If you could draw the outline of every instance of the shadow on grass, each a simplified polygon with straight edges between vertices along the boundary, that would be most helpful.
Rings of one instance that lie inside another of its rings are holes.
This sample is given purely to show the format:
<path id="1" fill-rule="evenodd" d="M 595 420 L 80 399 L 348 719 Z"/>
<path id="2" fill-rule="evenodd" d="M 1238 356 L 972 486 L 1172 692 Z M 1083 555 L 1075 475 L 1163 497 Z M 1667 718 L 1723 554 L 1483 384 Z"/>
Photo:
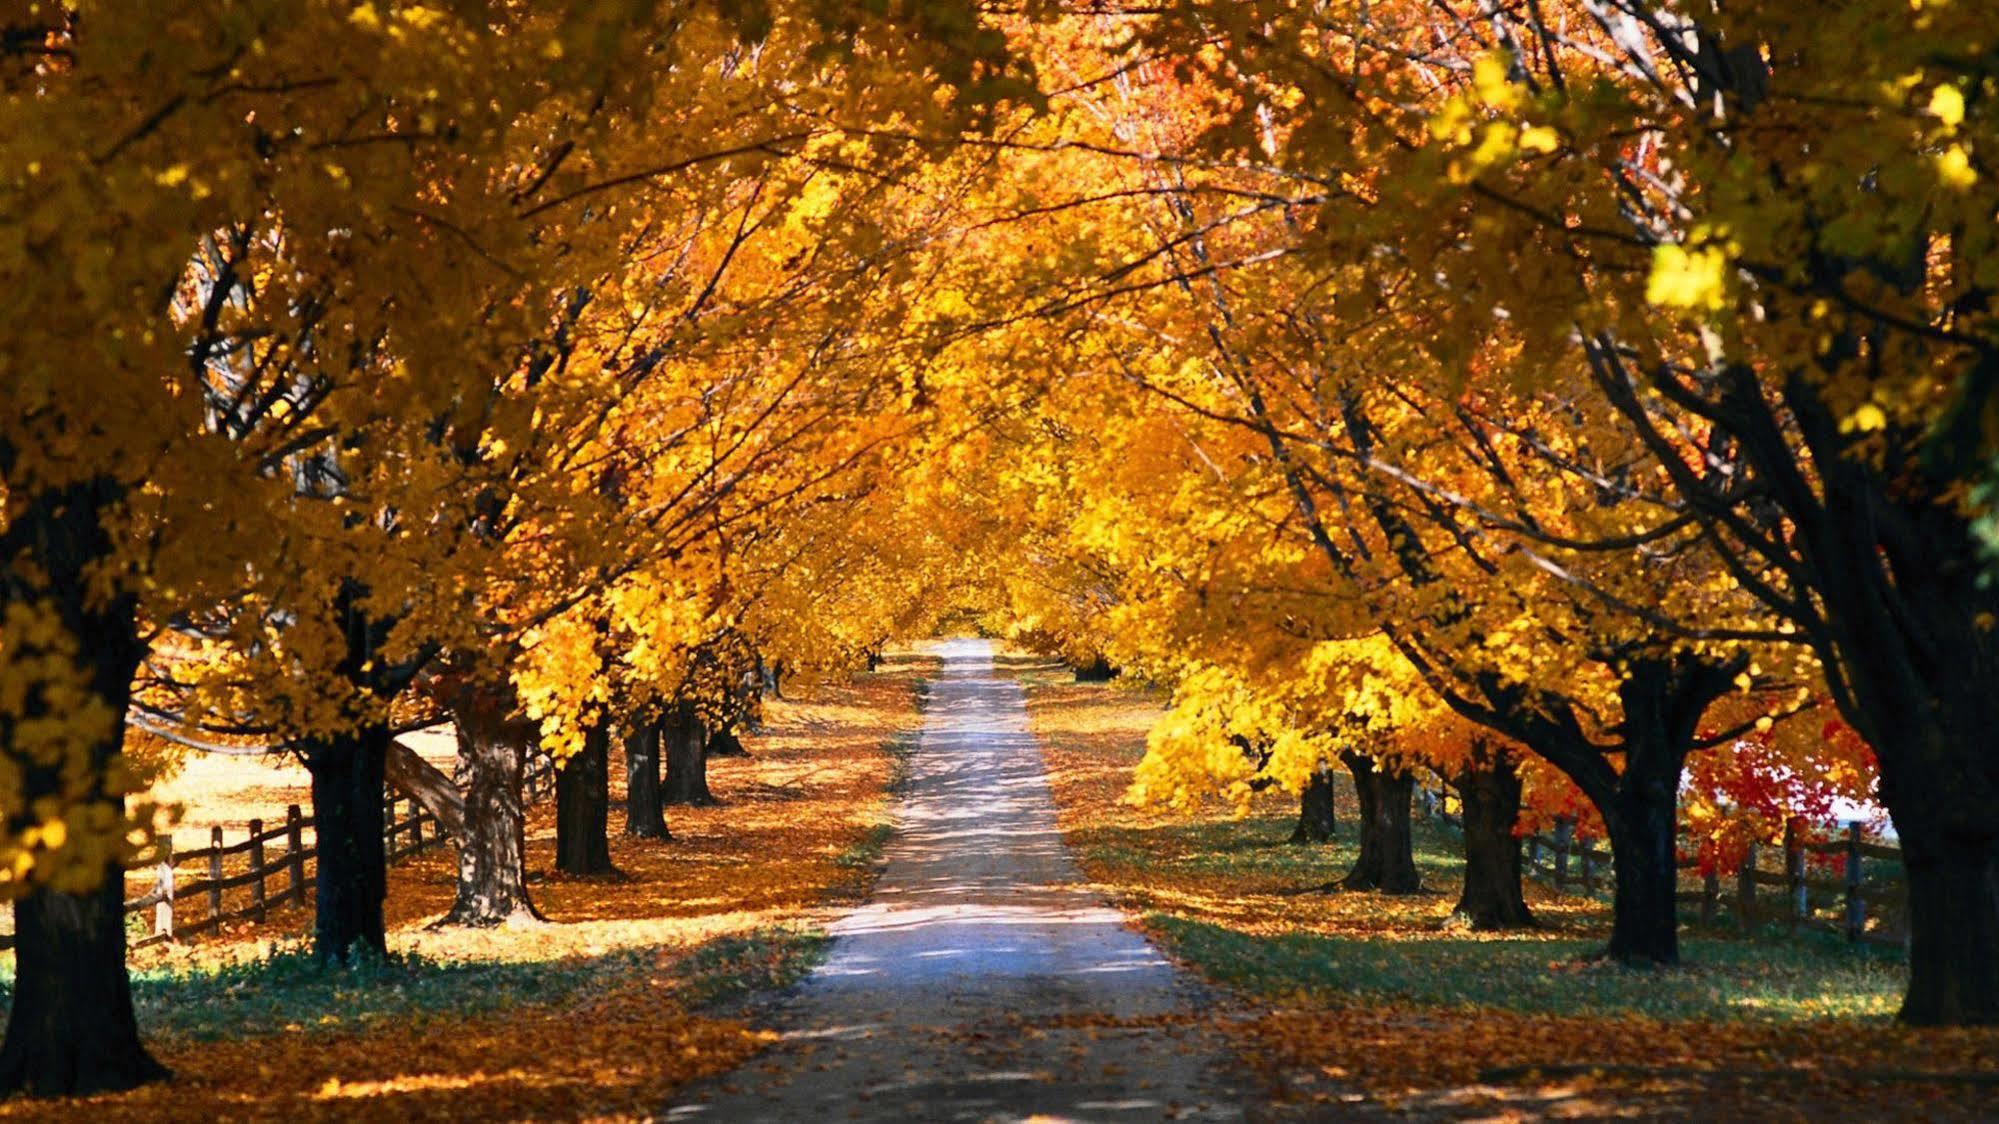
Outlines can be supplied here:
<path id="1" fill-rule="evenodd" d="M 1682 942 L 1686 964 L 1673 969 L 1633 969 L 1589 958 L 1602 942 L 1589 936 L 1426 935 L 1422 940 L 1391 936 L 1305 933 L 1249 934 L 1227 926 L 1154 912 L 1145 920 L 1175 954 L 1214 978 L 1265 994 L 1374 999 L 1453 1008 L 1495 1008 L 1529 1014 L 1640 1015 L 1664 1019 L 1743 1019 L 1789 1021 L 1837 1016 L 1887 1016 L 1895 1010 L 1904 981 L 1899 964 L 1845 948 L 1693 936 Z"/>
<path id="2" fill-rule="evenodd" d="M 770 927 L 707 941 L 690 949 L 627 949 L 599 956 L 530 961 L 436 960 L 416 954 L 369 957 L 349 966 L 323 965 L 303 946 L 275 947 L 264 956 L 230 964 L 181 970 L 150 969 L 133 972 L 133 994 L 142 1031 L 148 1036 L 203 1041 L 285 1034 L 354 1033 L 391 1024 L 430 1019 L 461 1019 L 524 1008 L 573 1006 L 638 985 L 659 987 L 685 1010 L 696 1010 L 759 992 L 781 990 L 800 980 L 822 959 L 828 937 L 818 929 Z M 12 972 L 0 979 L 0 1001 L 11 1000 Z"/>

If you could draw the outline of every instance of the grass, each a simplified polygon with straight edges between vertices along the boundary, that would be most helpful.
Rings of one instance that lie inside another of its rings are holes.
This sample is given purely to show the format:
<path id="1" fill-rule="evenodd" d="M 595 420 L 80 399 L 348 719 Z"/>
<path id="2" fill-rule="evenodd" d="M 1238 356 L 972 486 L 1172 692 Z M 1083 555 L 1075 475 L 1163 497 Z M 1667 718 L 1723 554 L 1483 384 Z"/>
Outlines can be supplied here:
<path id="1" fill-rule="evenodd" d="M 1355 857 L 1349 840 L 1325 846 L 1288 846 L 1289 816 L 1261 815 L 1241 821 L 1202 819 L 1148 827 L 1110 826 L 1094 832 L 1081 849 L 1086 868 L 1125 872 L 1125 901 L 1144 910 L 1144 923 L 1177 955 L 1218 980 L 1266 994 L 1354 995 L 1443 1005 L 1494 1007 L 1531 1014 L 1584 1010 L 1665 1018 L 1792 1019 L 1887 1016 L 1898 1004 L 1905 977 L 1897 952 L 1811 935 L 1792 938 L 1775 930 L 1747 935 L 1689 928 L 1682 934 L 1683 967 L 1639 972 L 1592 960 L 1607 932 L 1608 910 L 1588 897 L 1558 897 L 1536 886 L 1536 906 L 1549 928 L 1512 936 L 1447 930 L 1443 920 L 1454 900 L 1462 862 L 1454 829 L 1422 819 L 1414 827 L 1416 864 L 1430 893 L 1409 898 L 1308 891 L 1338 880 Z M 1170 885 L 1204 882 L 1278 890 L 1254 896 L 1297 925 L 1215 920 Z"/>
<path id="2" fill-rule="evenodd" d="M 675 994 L 684 1007 L 703 1010 L 748 997 L 786 991 L 803 980 L 824 959 L 831 937 L 817 926 L 773 926 L 708 942 L 674 964 Z"/>
<path id="3" fill-rule="evenodd" d="M 1594 1013 L 1668 1019 L 1711 1018 L 1803 1019 L 1827 1017 L 1876 1017 L 1892 1011 L 1900 996 L 1894 973 L 1881 971 L 1881 965 L 1823 948 L 1777 950 L 1763 942 L 1696 937 L 1682 942 L 1688 965 L 1674 969 L 1635 970 L 1587 959 L 1602 943 L 1593 937 L 1399 940 L 1296 932 L 1254 936 L 1220 925 L 1154 912 L 1144 918 L 1178 958 L 1197 964 L 1209 977 L 1264 994 L 1356 997 L 1463 1009 L 1494 1008 L 1530 1014 Z"/>
<path id="4" fill-rule="evenodd" d="M 138 1017 L 149 1037 L 212 1041 L 262 1035 L 360 1032 L 414 1020 L 488 1015 L 526 1006 L 575 1004 L 638 984 L 659 985 L 685 1009 L 700 1010 L 757 993 L 788 989 L 822 960 L 829 937 L 815 926 L 769 926 L 711 939 L 684 953 L 626 948 L 608 954 L 539 961 L 438 960 L 414 952 L 364 958 L 349 966 L 322 965 L 304 945 L 273 946 L 261 957 L 178 969 L 156 968 L 133 973 L 133 994 Z M 11 993 L 11 974 L 0 982 L 0 1000 Z"/>

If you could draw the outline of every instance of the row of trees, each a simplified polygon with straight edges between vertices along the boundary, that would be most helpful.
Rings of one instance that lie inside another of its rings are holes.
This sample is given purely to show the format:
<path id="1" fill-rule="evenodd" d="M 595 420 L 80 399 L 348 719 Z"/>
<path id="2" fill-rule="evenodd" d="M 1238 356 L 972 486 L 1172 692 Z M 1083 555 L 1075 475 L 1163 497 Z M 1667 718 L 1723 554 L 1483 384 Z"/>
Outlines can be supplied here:
<path id="1" fill-rule="evenodd" d="M 138 1039 L 126 977 L 121 873 L 159 829 L 159 810 L 129 800 L 171 746 L 258 740 L 296 754 L 310 769 L 319 854 L 315 946 L 331 962 L 383 948 L 382 786 L 398 731 L 448 718 L 457 724 L 464 792 L 432 784 L 435 797 L 464 804 L 457 924 L 490 924 L 531 908 L 521 872 L 520 771 L 535 743 L 562 762 L 560 866 L 585 873 L 604 865 L 605 759 L 615 732 L 633 765 L 633 831 L 663 834 L 655 776 L 699 799 L 701 756 L 749 720 L 759 655 L 797 668 L 851 661 L 895 629 L 906 601 L 878 602 L 879 566 L 854 554 L 863 540 L 807 526 L 863 516 L 907 456 L 923 411 L 906 408 L 925 356 L 897 348 L 921 290 L 911 252 L 924 232 L 903 177 L 925 154 L 865 139 L 869 121 L 952 137 L 1001 99 L 1030 89 L 967 5 L 941 2 L 872 15 L 825 4 L 362 4 L 264 0 L 201 10 L 145 2 L 14 7 L 0 21 L 0 387 L 0 555 L 5 567 L 0 659 L 0 886 L 15 906 L 18 973 L 0 1065 L 0 1092 L 74 1093 L 126 1087 L 161 1075 Z"/>
<path id="2" fill-rule="evenodd" d="M 1026 241 L 1067 259 L 1011 296 L 1065 330 L 1041 333 L 1036 400 L 992 454 L 1003 524 L 1018 522 L 1013 608 L 1035 635 L 1176 686 L 1179 710 L 1155 738 L 1135 794 L 1162 799 L 1276 783 L 1306 793 L 1331 763 L 1358 753 L 1392 776 L 1415 763 L 1509 800 L 1517 767 L 1531 814 L 1579 809 L 1609 837 L 1618 878 L 1610 956 L 1631 962 L 1676 962 L 1675 833 L 1684 811 L 1706 823 L 1724 799 L 1782 816 L 1873 793 L 1889 811 L 1906 853 L 1913 939 L 1904 1019 L 1917 1023 L 1999 1022 L 1999 758 L 1989 748 L 1996 606 L 1976 499 L 1991 454 L 1995 181 L 1991 29 L 1963 7 L 1716 5 L 1594 0 L 1570 4 L 1182 4 L 1093 17 L 1099 39 L 1040 40 L 1037 63 L 1061 97 L 997 146 L 1013 180 L 1046 184 L 1034 216 L 971 242 L 994 270 Z M 1018 329 L 996 316 L 981 348 Z"/>

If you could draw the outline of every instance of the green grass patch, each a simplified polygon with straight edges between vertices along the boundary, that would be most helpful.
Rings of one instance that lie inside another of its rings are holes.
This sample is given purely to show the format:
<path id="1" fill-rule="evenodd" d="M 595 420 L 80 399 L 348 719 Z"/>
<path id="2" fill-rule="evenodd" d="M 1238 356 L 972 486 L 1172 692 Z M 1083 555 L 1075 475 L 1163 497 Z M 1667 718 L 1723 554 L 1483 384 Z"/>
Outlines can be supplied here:
<path id="1" fill-rule="evenodd" d="M 700 1007 L 757 994 L 788 989 L 804 979 L 824 958 L 830 938 L 822 929 L 778 926 L 710 941 L 677 963 L 677 993 L 689 1007 Z"/>
<path id="2" fill-rule="evenodd" d="M 1145 920 L 1174 953 L 1216 979 L 1253 991 L 1278 995 L 1302 992 L 1322 997 L 1353 996 L 1459 1008 L 1491 1007 L 1533 1014 L 1632 1014 L 1663 1018 L 1709 1018 L 1784 1021 L 1829 1017 L 1882 1017 L 1893 1015 L 1905 981 L 1899 966 L 1842 948 L 1697 936 L 1683 937 L 1684 966 L 1670 969 L 1632 969 L 1587 958 L 1602 942 L 1589 938 L 1501 937 L 1371 937 L 1294 933 L 1264 937 L 1154 911 Z"/>
<path id="3" fill-rule="evenodd" d="M 881 861 L 887 842 L 893 837 L 894 829 L 892 824 L 884 822 L 871 825 L 847 848 L 834 858 L 835 864 L 848 870 L 865 870 L 873 867 Z"/>
<path id="4" fill-rule="evenodd" d="M 673 994 L 691 1008 L 792 986 L 822 959 L 829 937 L 815 928 L 771 927 L 707 942 L 686 955 L 662 962 L 656 949 L 632 949 L 597 957 L 528 962 L 441 961 L 414 954 L 363 958 L 350 966 L 322 965 L 305 945 L 275 947 L 263 957 L 220 966 L 135 971 L 131 980 L 139 1023 L 148 1036 L 209 1040 L 287 1033 L 358 1032 L 390 1022 L 478 1016 L 526 1006 L 574 1004 L 666 974 Z M 12 966 L 0 978 L 0 1002 L 11 1000 Z"/>
<path id="5" fill-rule="evenodd" d="M 352 1031 L 388 1021 L 475 1015 L 526 1005 L 564 1003 L 609 990 L 655 969 L 651 952 L 636 950 L 594 958 L 528 962 L 438 961 L 414 954 L 364 958 L 350 966 L 322 965 L 305 946 L 277 948 L 262 958 L 216 967 L 134 972 L 133 989 L 140 1023 L 149 1033 L 207 1039 L 287 1032 Z"/>

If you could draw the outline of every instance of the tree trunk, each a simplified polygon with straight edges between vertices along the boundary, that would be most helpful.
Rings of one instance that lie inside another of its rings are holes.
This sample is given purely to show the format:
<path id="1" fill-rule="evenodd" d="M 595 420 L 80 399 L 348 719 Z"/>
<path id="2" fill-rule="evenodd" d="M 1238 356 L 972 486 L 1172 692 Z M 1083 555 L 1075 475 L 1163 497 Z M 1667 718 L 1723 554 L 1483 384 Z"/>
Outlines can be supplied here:
<path id="1" fill-rule="evenodd" d="M 1415 779 L 1405 772 L 1389 774 L 1376 767 L 1372 757 L 1347 751 L 1341 758 L 1351 772 L 1360 801 L 1360 851 L 1358 859 L 1341 884 L 1344 888 L 1396 894 L 1421 892 L 1422 886 L 1413 861 L 1413 840 L 1411 832 L 1411 804 Z"/>
<path id="2" fill-rule="evenodd" d="M 435 817 L 442 833 L 455 840 L 463 839 L 465 806 L 463 797 L 452 779 L 433 766 L 418 753 L 400 740 L 391 740 L 385 760 L 385 779 L 389 787 L 416 800 L 423 810 Z"/>
<path id="3" fill-rule="evenodd" d="M 750 757 L 749 752 L 733 729 L 727 727 L 715 730 L 706 741 L 705 751 L 706 757 Z"/>
<path id="4" fill-rule="evenodd" d="M 570 875 L 589 876 L 613 873 L 608 841 L 608 760 L 609 728 L 599 723 L 586 731 L 583 748 L 564 763 L 557 775 L 557 870 Z"/>
<path id="5" fill-rule="evenodd" d="M 1999 1025 L 1999 843 L 1988 837 L 1951 835 L 1922 820 L 1916 832 L 1900 832 L 1909 896 L 1909 983 L 1900 1018 L 1915 1025 Z"/>
<path id="6" fill-rule="evenodd" d="M 1676 793 L 1646 793 L 1639 787 L 1619 793 L 1604 816 L 1615 870 L 1612 935 L 1605 955 L 1621 963 L 1671 965 L 1679 963 L 1677 932 L 1677 892 Z"/>
<path id="7" fill-rule="evenodd" d="M 385 764 L 392 733 L 385 723 L 374 723 L 309 744 L 302 756 L 310 773 L 315 837 L 315 952 L 323 962 L 350 963 L 357 953 L 387 954 L 383 910 L 386 895 L 385 816 Z"/>
<path id="8" fill-rule="evenodd" d="M 1300 815 L 1296 826 L 1288 841 L 1293 844 L 1324 843 L 1334 840 L 1337 828 L 1333 783 L 1329 767 L 1322 761 L 1309 780 L 1300 795 Z"/>
<path id="9" fill-rule="evenodd" d="M 1475 746 L 1470 762 L 1454 779 L 1462 807 L 1465 864 L 1464 886 L 1451 916 L 1475 930 L 1494 931 L 1534 926 L 1535 922 L 1523 898 L 1521 845 L 1514 831 L 1521 807 L 1522 783 L 1514 761 L 1487 747 Z"/>
<path id="10" fill-rule="evenodd" d="M 666 840 L 670 835 L 664 816 L 662 798 L 661 723 L 645 720 L 633 725 L 624 738 L 626 761 L 626 836 Z"/>
<path id="11" fill-rule="evenodd" d="M 0 1094 L 77 1095 L 123 1090 L 170 1075 L 141 1044 L 130 991 L 122 901 L 125 883 L 117 861 L 100 864 L 101 883 L 91 892 L 69 895 L 40 885 L 15 901 L 16 978 L 0 1055 Z M 53 607 L 76 646 L 73 654 L 19 644 L 16 661 L 35 655 L 86 661 L 90 697 L 110 718 L 107 731 L 87 749 L 83 777 L 15 750 L 19 721 L 48 716 L 48 700 L 31 690 L 0 718 L 0 743 L 15 770 L 16 798 L 26 807 L 40 797 L 74 792 L 79 779 L 89 783 L 86 795 L 122 820 L 124 797 L 102 791 L 106 769 L 122 750 L 132 679 L 146 652 L 138 631 L 136 599 L 113 586 L 109 595 L 92 594 L 92 570 L 116 551 L 103 517 L 123 499 L 123 486 L 106 476 L 31 494 L 21 487 L 0 499 L 0 587 L 6 606 L 40 603 Z M 0 438 L 0 478 L 11 478 L 16 452 Z"/>
<path id="12" fill-rule="evenodd" d="M 663 731 L 666 764 L 664 800 L 670 805 L 709 806 L 717 803 L 708 787 L 706 777 L 706 728 L 689 704 L 681 704 L 675 708 Z"/>
<path id="13" fill-rule="evenodd" d="M 1108 682 L 1116 676 L 1117 670 L 1104 655 L 1098 654 L 1087 664 L 1076 666 L 1073 671 L 1073 677 L 1076 682 Z"/>
<path id="14" fill-rule="evenodd" d="M 458 747 L 458 772 L 465 785 L 454 903 L 439 924 L 491 928 L 514 920 L 541 919 L 528 893 L 526 881 L 523 776 L 532 732 L 528 724 L 509 720 L 510 699 L 475 687 L 459 694 L 453 705 Z"/>
<path id="15" fill-rule="evenodd" d="M 126 1090 L 170 1074 L 149 1056 L 140 1041 L 127 977 L 122 874 L 113 865 L 99 889 L 79 896 L 42 888 L 15 902 L 17 976 L 4 1047 L 0 1049 L 0 1088 L 40 1096 L 73 1095 Z"/>

